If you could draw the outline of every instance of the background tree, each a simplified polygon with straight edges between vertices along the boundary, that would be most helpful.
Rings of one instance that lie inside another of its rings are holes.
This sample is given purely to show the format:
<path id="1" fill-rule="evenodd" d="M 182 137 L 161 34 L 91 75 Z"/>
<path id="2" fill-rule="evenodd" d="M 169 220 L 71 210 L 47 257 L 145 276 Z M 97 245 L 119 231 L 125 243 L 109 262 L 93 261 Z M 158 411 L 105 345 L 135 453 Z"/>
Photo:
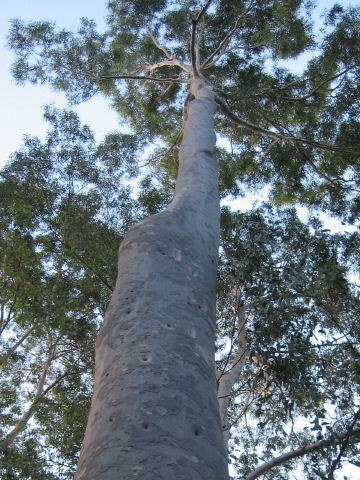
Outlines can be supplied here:
<path id="1" fill-rule="evenodd" d="M 177 169 L 176 152 L 183 130 L 183 103 L 188 104 L 187 83 L 194 68 L 214 86 L 221 115 L 216 116 L 216 130 L 230 141 L 231 148 L 218 148 L 216 152 L 220 165 L 220 190 L 222 196 L 242 194 L 247 189 L 268 186 L 273 207 L 265 207 L 249 214 L 233 213 L 225 208 L 222 215 L 222 244 L 218 288 L 218 380 L 225 435 L 233 427 L 230 448 L 239 451 L 234 459 L 239 476 L 250 479 L 265 472 L 268 478 L 289 478 L 287 459 L 270 462 L 291 445 L 295 459 L 308 453 L 304 474 L 311 478 L 330 478 L 345 456 L 356 455 L 358 392 L 358 300 L 355 286 L 349 283 L 349 274 L 357 271 L 357 234 L 330 236 L 315 218 L 306 227 L 281 205 L 288 203 L 300 203 L 338 215 L 345 221 L 356 222 L 358 213 L 357 197 L 359 144 L 358 95 L 359 12 L 355 9 L 344 11 L 337 5 L 328 14 L 326 31 L 304 75 L 296 75 L 276 65 L 276 60 L 295 56 L 316 43 L 301 15 L 301 2 L 214 2 L 187 2 L 172 8 L 165 2 L 151 2 L 145 7 L 136 2 L 109 2 L 109 31 L 104 35 L 97 34 L 93 22 L 84 19 L 77 35 L 55 29 L 53 25 L 41 22 L 28 25 L 16 21 L 10 34 L 10 44 L 19 56 L 13 73 L 18 80 L 42 81 L 66 91 L 72 101 L 84 100 L 100 90 L 111 98 L 115 107 L 133 129 L 130 138 L 109 137 L 99 149 L 100 154 L 110 148 L 109 159 L 120 146 L 135 154 L 136 146 L 162 142 L 142 162 L 151 168 L 150 176 L 144 177 L 139 197 L 148 213 L 154 213 L 163 207 L 173 187 Z M 299 418 L 308 418 L 309 425 L 300 431 L 295 426 Z M 84 272 L 92 272 L 82 256 Z M 72 255 L 78 256 L 80 246 L 76 243 Z M 264 461 L 268 468 L 255 468 Z M 117 183 L 105 183 L 109 189 Z M 272 71 L 269 62 L 275 62 Z"/>

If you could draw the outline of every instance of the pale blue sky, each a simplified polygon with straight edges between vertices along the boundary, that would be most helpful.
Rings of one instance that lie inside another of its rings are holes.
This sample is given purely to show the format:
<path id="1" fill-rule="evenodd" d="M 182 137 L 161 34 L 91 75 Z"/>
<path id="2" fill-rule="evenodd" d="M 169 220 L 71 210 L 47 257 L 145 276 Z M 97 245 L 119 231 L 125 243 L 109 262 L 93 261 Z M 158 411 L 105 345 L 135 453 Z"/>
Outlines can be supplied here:
<path id="1" fill-rule="evenodd" d="M 23 133 L 40 136 L 44 135 L 48 127 L 46 123 L 42 123 L 42 106 L 53 102 L 59 109 L 66 106 L 64 95 L 54 92 L 45 86 L 33 85 L 18 86 L 12 79 L 9 70 L 12 59 L 12 53 L 5 48 L 6 36 L 11 18 L 21 18 L 25 20 L 38 20 L 42 19 L 55 20 L 60 27 L 74 30 L 78 27 L 80 16 L 86 16 L 96 20 L 100 28 L 104 28 L 104 18 L 106 14 L 106 2 L 102 0 L 0 0 L 0 107 L 0 166 L 4 164 L 10 153 L 18 149 Z M 117 115 L 108 106 L 105 100 L 98 95 L 89 102 L 81 105 L 76 108 L 81 117 L 82 121 L 91 126 L 96 132 L 96 139 L 100 140 L 109 130 L 115 130 L 118 126 Z"/>

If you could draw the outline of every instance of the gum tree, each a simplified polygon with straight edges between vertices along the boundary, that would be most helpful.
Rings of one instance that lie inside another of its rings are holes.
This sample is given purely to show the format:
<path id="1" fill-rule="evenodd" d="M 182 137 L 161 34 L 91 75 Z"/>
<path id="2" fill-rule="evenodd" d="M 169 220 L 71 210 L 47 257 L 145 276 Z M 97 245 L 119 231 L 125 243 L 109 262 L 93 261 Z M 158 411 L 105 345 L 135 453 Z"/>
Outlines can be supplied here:
<path id="1" fill-rule="evenodd" d="M 224 342 L 219 347 L 218 369 L 214 364 L 215 310 L 215 281 L 219 242 L 219 184 L 221 196 L 242 194 L 245 188 L 269 185 L 271 201 L 277 205 L 297 202 L 334 213 L 355 223 L 358 212 L 357 192 L 359 147 L 358 96 L 359 11 L 355 9 L 344 11 L 337 5 L 328 14 L 328 28 L 303 75 L 295 75 L 279 64 L 316 45 L 304 16 L 306 5 L 301 2 L 252 1 L 158 2 L 109 2 L 108 32 L 98 35 L 93 22 L 83 19 L 78 34 L 57 30 L 49 22 L 13 23 L 8 42 L 18 55 L 12 71 L 18 81 L 46 82 L 67 94 L 71 101 L 84 101 L 99 91 L 111 98 L 114 106 L 128 124 L 139 144 L 161 143 L 142 164 L 156 166 L 156 182 L 144 178 L 142 185 L 152 213 L 157 211 L 158 187 L 168 191 L 177 175 L 174 197 L 167 207 L 132 227 L 124 236 L 120 248 L 116 286 L 97 340 L 94 395 L 76 478 L 110 479 L 115 478 L 228 478 L 226 453 L 230 429 L 251 412 L 260 420 L 233 437 L 244 444 L 238 473 L 248 480 L 266 473 L 288 479 L 286 472 L 271 469 L 309 453 L 315 459 L 309 475 L 332 475 L 347 449 L 356 448 L 353 439 L 358 439 L 356 391 L 345 404 L 336 399 L 340 391 L 349 393 L 357 372 L 347 386 L 329 380 L 331 365 L 352 365 L 359 354 L 353 326 L 358 322 L 358 302 L 346 278 L 346 264 L 354 255 L 357 237 L 329 240 L 314 219 L 312 232 L 276 209 L 244 216 L 224 210 L 218 290 L 219 326 Z M 309 432 L 285 432 L 284 425 L 296 416 L 307 416 L 310 408 L 314 415 L 312 431 L 320 435 L 315 440 Z M 327 420 L 326 403 L 345 409 L 344 424 L 333 423 L 326 438 L 322 438 L 321 418 Z M 330 360 L 328 335 L 349 354 Z M 229 142 L 229 148 L 217 148 L 214 157 L 214 112 L 216 131 Z M 316 454 L 330 446 L 319 469 Z M 258 453 L 260 431 L 264 435 L 262 455 Z M 293 450 L 280 456 L 290 440 Z M 322 353 L 304 356 L 301 352 L 318 351 Z M 259 457 L 266 463 L 256 466 Z M 295 231 L 305 244 L 296 240 Z"/>

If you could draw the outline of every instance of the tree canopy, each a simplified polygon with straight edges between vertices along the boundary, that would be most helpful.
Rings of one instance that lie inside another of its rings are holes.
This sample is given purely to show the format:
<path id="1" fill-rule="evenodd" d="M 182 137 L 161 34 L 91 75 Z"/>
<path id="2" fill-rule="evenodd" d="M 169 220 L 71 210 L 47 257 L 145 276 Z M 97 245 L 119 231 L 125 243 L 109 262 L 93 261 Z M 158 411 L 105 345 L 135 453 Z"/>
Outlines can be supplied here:
<path id="1" fill-rule="evenodd" d="M 3 479 L 71 479 L 82 439 L 91 394 L 95 335 L 115 281 L 117 247 L 126 229 L 144 216 L 161 211 L 172 196 L 177 172 L 177 154 L 189 99 L 188 86 L 194 69 L 213 86 L 218 106 L 215 122 L 219 143 L 215 151 L 220 165 L 220 196 L 235 199 L 264 188 L 269 194 L 265 202 L 249 211 L 235 211 L 223 205 L 221 217 L 221 242 L 217 289 L 217 381 L 239 366 L 236 379 L 227 398 L 230 461 L 236 478 L 291 479 L 300 469 L 304 478 L 333 478 L 334 471 L 348 461 L 358 464 L 359 453 L 360 306 L 358 290 L 360 234 L 330 232 L 317 217 L 322 211 L 337 217 L 344 224 L 358 225 L 360 136 L 359 105 L 360 8 L 335 6 L 327 12 L 322 33 L 313 32 L 310 19 L 311 3 L 298 0 L 280 1 L 185 0 L 181 2 L 154 0 L 150 2 L 109 0 L 108 31 L 99 34 L 93 21 L 83 18 L 76 33 L 61 30 L 52 22 L 14 20 L 9 35 L 9 45 L 15 54 L 12 74 L 17 81 L 47 84 L 65 93 L 71 103 L 85 101 L 98 93 L 106 96 L 129 127 L 129 133 L 111 133 L 98 145 L 73 112 L 47 107 L 43 113 L 51 128 L 44 142 L 27 136 L 21 149 L 12 155 L 0 176 L 1 328 L 3 339 L 0 356 L 3 371 L 0 388 Z M 302 74 L 294 74 L 285 63 L 307 51 L 313 54 Z M 309 222 L 302 222 L 296 214 L 298 204 L 310 208 Z M 292 451 L 294 456 L 280 459 L 279 455 Z M 238 355 L 245 343 L 247 355 Z"/>

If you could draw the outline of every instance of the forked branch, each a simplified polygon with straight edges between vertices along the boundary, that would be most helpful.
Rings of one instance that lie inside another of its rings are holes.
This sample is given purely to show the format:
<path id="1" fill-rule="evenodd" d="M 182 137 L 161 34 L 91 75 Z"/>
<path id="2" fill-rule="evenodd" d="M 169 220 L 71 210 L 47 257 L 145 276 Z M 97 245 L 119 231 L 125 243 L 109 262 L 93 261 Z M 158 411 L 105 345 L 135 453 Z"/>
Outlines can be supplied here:
<path id="1" fill-rule="evenodd" d="M 178 66 L 188 73 L 191 71 L 191 66 L 187 65 L 179 60 L 157 41 L 149 26 L 145 25 L 150 37 L 154 44 L 159 50 L 163 52 L 168 59 L 169 60 L 150 65 L 146 68 L 152 71 L 158 68 L 166 65 L 173 66 Z"/>
<path id="2" fill-rule="evenodd" d="M 199 49 L 199 43 L 197 42 L 196 33 L 197 26 L 199 22 L 211 4 L 212 0 L 207 0 L 201 10 L 198 14 L 192 21 L 192 29 L 190 43 L 190 52 L 193 74 L 196 78 L 199 76 L 200 64 L 200 60 L 198 57 L 197 52 Z"/>

